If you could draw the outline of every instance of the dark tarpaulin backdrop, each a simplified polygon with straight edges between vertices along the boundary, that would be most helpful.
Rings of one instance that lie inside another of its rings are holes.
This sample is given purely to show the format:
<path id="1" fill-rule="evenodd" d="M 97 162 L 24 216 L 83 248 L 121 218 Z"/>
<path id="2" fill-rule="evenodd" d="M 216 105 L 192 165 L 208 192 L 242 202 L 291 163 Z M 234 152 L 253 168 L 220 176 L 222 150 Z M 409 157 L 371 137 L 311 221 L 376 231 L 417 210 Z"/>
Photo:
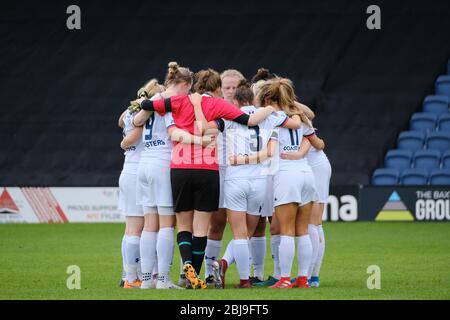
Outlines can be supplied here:
<path id="1" fill-rule="evenodd" d="M 269 3 L 258 1 L 70 1 L 14 1 L 2 2 L 0 13 L 0 110 L 0 185 L 21 185 L 84 186 L 116 185 L 124 157 L 120 149 L 121 131 L 117 126 L 117 118 L 142 84 L 153 76 L 163 81 L 168 61 L 175 61 L 194 70 L 211 67 L 219 71 L 229 68 L 237 68 L 250 78 L 262 66 L 293 80 L 300 100 L 311 106 L 317 115 L 315 125 L 327 144 L 326 152 L 333 165 L 333 184 L 367 183 L 373 170 L 382 163 L 385 152 L 394 147 L 398 133 L 407 128 L 411 114 L 420 110 L 423 97 L 434 92 L 434 80 L 445 71 L 450 52 L 450 1 L 278 1 Z M 382 30 L 369 31 L 366 27 L 366 7 L 374 3 L 381 7 Z M 66 9 L 71 3 L 81 7 L 81 31 L 71 31 L 66 28 Z"/>

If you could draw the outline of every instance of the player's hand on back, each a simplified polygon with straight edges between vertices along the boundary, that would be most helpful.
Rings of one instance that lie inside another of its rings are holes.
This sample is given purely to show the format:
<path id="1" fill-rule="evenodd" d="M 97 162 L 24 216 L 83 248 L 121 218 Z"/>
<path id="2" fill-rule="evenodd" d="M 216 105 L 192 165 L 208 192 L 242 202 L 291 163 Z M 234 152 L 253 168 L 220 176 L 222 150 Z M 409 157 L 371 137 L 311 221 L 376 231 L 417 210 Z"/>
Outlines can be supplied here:
<path id="1" fill-rule="evenodd" d="M 141 97 L 141 98 L 134 100 L 129 103 L 133 104 L 137 104 L 141 105 L 142 101 L 143 101 L 147 98 L 144 97 Z"/>
<path id="2" fill-rule="evenodd" d="M 140 111 L 141 109 L 141 108 L 140 104 L 136 103 L 134 103 L 132 102 L 128 108 L 128 110 L 130 113 L 134 113 Z"/>
<path id="3" fill-rule="evenodd" d="M 193 105 L 201 105 L 202 97 L 199 93 L 193 93 L 188 96 L 190 100 Z"/>
<path id="4" fill-rule="evenodd" d="M 204 135 L 202 138 L 202 143 L 203 147 L 207 147 L 211 148 L 216 146 L 216 136 L 212 135 Z"/>
<path id="5" fill-rule="evenodd" d="M 296 160 L 300 159 L 300 157 L 294 153 L 281 153 L 280 156 L 281 159 L 288 160 Z"/>

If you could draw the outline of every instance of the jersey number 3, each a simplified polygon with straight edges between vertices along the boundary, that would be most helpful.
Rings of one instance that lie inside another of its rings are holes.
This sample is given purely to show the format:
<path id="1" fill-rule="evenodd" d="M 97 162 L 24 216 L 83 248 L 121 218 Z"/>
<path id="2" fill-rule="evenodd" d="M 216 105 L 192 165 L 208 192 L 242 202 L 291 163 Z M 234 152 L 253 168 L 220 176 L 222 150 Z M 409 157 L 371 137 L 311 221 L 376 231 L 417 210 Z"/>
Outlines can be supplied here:
<path id="1" fill-rule="evenodd" d="M 250 151 L 255 152 L 257 152 L 261 150 L 262 141 L 262 137 L 260 135 L 260 130 L 259 126 L 251 126 L 253 127 L 249 127 L 249 129 L 252 129 L 256 132 L 250 136 L 252 140 L 251 144 L 250 145 Z M 256 139 L 256 147 L 253 140 L 254 139 Z"/>

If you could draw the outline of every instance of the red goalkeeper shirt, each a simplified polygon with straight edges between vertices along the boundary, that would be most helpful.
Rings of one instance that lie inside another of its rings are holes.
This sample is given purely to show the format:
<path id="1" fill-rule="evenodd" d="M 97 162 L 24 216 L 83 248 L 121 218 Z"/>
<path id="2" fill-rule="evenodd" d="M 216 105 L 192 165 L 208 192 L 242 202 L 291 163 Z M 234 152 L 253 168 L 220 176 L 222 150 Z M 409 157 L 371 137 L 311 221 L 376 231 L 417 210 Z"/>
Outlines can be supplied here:
<path id="1" fill-rule="evenodd" d="M 144 100 L 141 104 L 142 109 L 149 111 L 154 111 L 161 115 L 171 111 L 176 126 L 193 134 L 197 134 L 196 129 L 194 108 L 188 96 L 175 96 L 165 99 L 150 101 L 152 100 Z M 219 170 L 216 148 L 206 148 L 196 145 L 183 144 L 176 142 L 172 152 L 171 168 L 180 169 L 196 169 Z M 235 106 L 222 99 L 203 96 L 201 105 L 205 117 L 207 121 L 213 121 L 221 118 L 237 122 L 244 125 L 248 125 L 249 116 Z"/>

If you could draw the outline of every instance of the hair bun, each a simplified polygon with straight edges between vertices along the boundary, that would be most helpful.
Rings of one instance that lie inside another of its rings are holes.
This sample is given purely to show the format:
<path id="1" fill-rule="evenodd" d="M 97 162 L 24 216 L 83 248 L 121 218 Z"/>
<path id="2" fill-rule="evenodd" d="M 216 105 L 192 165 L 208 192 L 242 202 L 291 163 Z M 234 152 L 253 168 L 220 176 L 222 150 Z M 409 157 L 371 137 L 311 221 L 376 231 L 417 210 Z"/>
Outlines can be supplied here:
<path id="1" fill-rule="evenodd" d="M 259 68 L 257 72 L 257 76 L 261 77 L 262 78 L 266 78 L 268 77 L 270 73 L 268 69 L 263 68 Z"/>
<path id="2" fill-rule="evenodd" d="M 255 83 L 261 80 L 265 80 L 266 81 L 272 79 L 276 77 L 276 75 L 270 72 L 268 69 L 264 68 L 259 68 L 257 72 L 253 77 L 251 82 L 254 83 Z"/>
<path id="3" fill-rule="evenodd" d="M 179 66 L 177 62 L 169 62 L 168 66 L 168 70 L 170 74 L 174 74 L 178 72 L 178 70 Z"/>

